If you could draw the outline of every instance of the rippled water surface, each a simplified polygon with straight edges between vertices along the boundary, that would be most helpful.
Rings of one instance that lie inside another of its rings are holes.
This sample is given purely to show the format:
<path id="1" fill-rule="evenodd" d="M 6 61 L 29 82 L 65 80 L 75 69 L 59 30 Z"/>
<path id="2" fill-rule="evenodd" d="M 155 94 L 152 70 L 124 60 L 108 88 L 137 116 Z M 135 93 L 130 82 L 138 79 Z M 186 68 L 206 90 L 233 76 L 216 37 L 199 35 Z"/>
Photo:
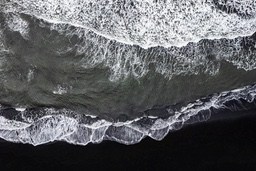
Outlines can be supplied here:
<path id="1" fill-rule="evenodd" d="M 127 144 L 137 143 L 147 135 L 159 141 L 170 131 L 179 130 L 184 124 L 207 120 L 219 110 L 226 109 L 235 111 L 248 109 L 244 103 L 255 104 L 256 86 L 256 18 L 256 0 L 233 0 L 224 1 L 220 0 L 204 1 L 200 0 L 180 1 L 145 1 L 135 0 L 115 2 L 109 1 L 85 1 L 81 0 L 71 1 L 30 1 L 1 0 L 0 5 L 0 99 L 1 106 L 0 125 L 0 137 L 9 141 L 15 142 L 30 143 L 36 145 L 56 140 L 63 140 L 71 143 L 84 145 L 90 142 L 98 143 L 104 140 L 112 140 Z"/>

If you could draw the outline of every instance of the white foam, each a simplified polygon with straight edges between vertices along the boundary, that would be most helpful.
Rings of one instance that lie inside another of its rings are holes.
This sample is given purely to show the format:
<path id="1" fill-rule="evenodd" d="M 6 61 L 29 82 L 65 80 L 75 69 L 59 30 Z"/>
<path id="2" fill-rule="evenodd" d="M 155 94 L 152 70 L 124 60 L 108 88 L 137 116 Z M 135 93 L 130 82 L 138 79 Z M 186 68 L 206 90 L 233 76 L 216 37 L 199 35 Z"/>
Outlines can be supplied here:
<path id="1" fill-rule="evenodd" d="M 55 89 L 53 92 L 53 94 L 59 94 L 60 95 L 65 94 L 69 91 L 68 90 L 67 88 L 60 85 L 57 85 L 56 91 Z"/>
<path id="2" fill-rule="evenodd" d="M 29 34 L 29 26 L 27 22 L 23 19 L 21 18 L 19 14 L 7 13 L 9 14 L 5 15 L 5 18 L 7 22 L 7 24 L 10 29 L 10 30 L 19 32 L 22 36 L 24 39 L 28 39 L 29 37 L 28 32 Z"/>
<path id="3" fill-rule="evenodd" d="M 119 142 L 125 144 L 132 144 L 140 142 L 144 137 L 148 136 L 156 140 L 161 140 L 171 131 L 180 130 L 185 123 L 190 123 L 204 121 L 210 118 L 211 112 L 210 108 L 220 109 L 221 108 L 226 108 L 225 103 L 231 100 L 236 100 L 243 99 L 250 103 L 255 101 L 256 91 L 256 85 L 253 85 L 230 91 L 229 93 L 225 92 L 214 95 L 206 101 L 202 101 L 199 99 L 194 102 L 189 104 L 174 112 L 171 112 L 169 117 L 165 118 L 157 118 L 154 116 L 142 117 L 124 122 L 111 122 L 91 116 L 87 114 L 81 116 L 77 113 L 66 109 L 57 110 L 53 108 L 47 108 L 44 110 L 40 110 L 39 113 L 44 112 L 45 115 L 40 117 L 33 115 L 34 119 L 31 120 L 31 122 L 11 120 L 0 115 L 0 137 L 8 141 L 26 143 L 38 145 L 54 141 L 65 141 L 72 144 L 85 145 L 89 143 L 99 143 L 105 140 L 110 140 Z M 26 112 L 30 111 L 23 111 L 22 113 L 23 117 L 26 117 Z M 201 111 L 209 111 L 202 114 Z"/>
<path id="4" fill-rule="evenodd" d="M 38 0 L 11 0 L 4 8 L 6 12 L 24 13 L 42 18 L 53 23 L 67 23 L 72 25 L 86 28 L 93 31 L 97 34 L 126 44 L 134 45 L 139 45 L 144 48 L 148 48 L 154 46 L 161 46 L 165 47 L 176 46 L 183 46 L 190 42 L 197 42 L 202 39 L 230 38 L 234 38 L 238 36 L 247 36 L 253 34 L 256 28 L 256 1 L 252 0 L 238 0 L 218 1 L 218 3 L 233 10 L 226 12 L 217 8 L 213 0 L 206 1 L 204 0 L 187 0 L 173 1 L 169 0 L 156 2 L 152 1 L 130 0 L 120 2 L 100 0 L 91 0 L 87 1 L 77 0 L 67 0 L 63 1 L 57 0 L 50 1 Z M 240 15 L 235 13 L 234 10 L 242 14 Z"/>
<path id="5" fill-rule="evenodd" d="M 80 37 L 79 43 L 75 45 L 77 53 L 85 56 L 80 62 L 81 66 L 85 68 L 92 68 L 100 64 L 102 64 L 110 70 L 111 74 L 109 78 L 111 81 L 115 81 L 126 78 L 131 75 L 136 78 L 140 78 L 144 76 L 148 73 L 150 65 L 153 65 L 156 72 L 161 74 L 170 79 L 176 75 L 187 75 L 203 73 L 211 75 L 216 75 L 219 71 L 220 65 L 223 60 L 231 63 L 239 68 L 246 70 L 252 70 L 256 68 L 256 58 L 251 57 L 256 54 L 256 50 L 252 48 L 256 45 L 256 41 L 251 39 L 250 37 L 241 37 L 234 39 L 225 39 L 201 41 L 197 43 L 190 43 L 186 46 L 178 48 L 179 47 L 162 48 L 160 47 L 148 49 L 143 49 L 136 46 L 125 45 L 114 41 L 111 41 L 81 28 L 71 28 L 70 26 L 54 24 L 50 26 L 52 29 L 57 30 L 64 35 L 71 39 L 75 35 Z M 249 42 L 250 45 L 245 46 L 243 42 Z M 250 50 L 246 52 L 245 48 L 250 48 Z"/>
<path id="6" fill-rule="evenodd" d="M 31 69 L 30 68 L 27 75 L 27 79 L 29 83 L 34 77 L 34 71 Z"/>
<path id="7" fill-rule="evenodd" d="M 4 66 L 5 66 L 5 60 L 6 62 L 5 55 L 5 54 L 9 52 L 5 45 L 4 39 L 4 35 L 0 27 L 0 71 L 2 71 Z"/>
<path id="8" fill-rule="evenodd" d="M 243 41 L 251 39 L 241 37 L 234 39 L 233 38 L 239 36 L 251 35 L 256 30 L 255 9 L 255 1 L 249 0 L 230 0 L 225 2 L 228 7 L 242 13 L 246 13 L 248 17 L 241 16 L 231 11 L 228 13 L 216 8 L 213 1 L 190 0 L 172 1 L 154 3 L 153 1 L 127 1 L 123 4 L 124 9 L 120 9 L 122 5 L 109 1 L 109 5 L 104 1 L 99 0 L 95 1 L 74 1 L 68 0 L 64 1 L 22 0 L 12 0 L 4 6 L 4 12 L 13 18 L 18 18 L 18 22 L 13 22 L 12 18 L 8 23 L 24 23 L 15 25 L 14 29 L 22 31 L 27 24 L 19 16 L 20 13 L 25 13 L 42 19 L 50 23 L 46 25 L 42 24 L 39 25 L 55 30 L 71 39 L 74 35 L 80 39 L 73 47 L 63 47 L 64 50 L 56 53 L 62 54 L 74 49 L 80 55 L 84 55 L 84 58 L 78 64 L 85 68 L 92 68 L 100 64 L 108 68 L 111 74 L 109 78 L 112 82 L 129 77 L 131 75 L 139 79 L 148 73 L 150 65 L 154 65 L 155 71 L 170 79 L 176 75 L 187 75 L 203 73 L 211 75 L 217 74 L 219 70 L 221 61 L 225 60 L 242 69 L 246 70 L 252 70 L 256 68 L 255 49 L 250 49 L 247 54 L 244 51 Z M 66 88 L 61 88 L 57 87 L 52 93 L 59 94 L 67 93 Z M 225 37 L 230 39 L 211 40 L 204 42 L 192 43 L 186 44 L 189 42 L 196 42 L 202 39 L 225 38 Z M 127 20 L 124 28 L 117 15 L 123 15 Z M 145 49 L 130 45 L 138 45 L 145 48 L 153 46 L 163 46 L 168 48 L 160 47 Z M 187 44 L 188 45 L 178 48 L 173 46 L 179 46 Z M 225 1 L 216 1 L 221 5 Z M 209 59 L 208 56 L 214 56 L 215 59 Z M 154 22 L 160 22 L 156 26 Z M 96 20 L 98 16 L 101 20 Z M 134 3 L 135 9 L 131 4 Z"/>
<path id="9" fill-rule="evenodd" d="M 20 108 L 22 107 L 18 108 L 15 108 L 15 110 L 22 112 L 26 110 L 26 108 Z"/>
<path id="10" fill-rule="evenodd" d="M 239 36 L 251 35 L 256 30 L 255 13 L 255 1 L 245 0 L 231 0 L 218 2 L 236 9 L 241 13 L 249 13 L 248 17 L 241 16 L 232 12 L 228 13 L 217 9 L 212 1 L 192 0 L 170 1 L 155 3 L 150 0 L 145 1 L 137 0 L 131 1 L 127 0 L 125 4 L 100 0 L 93 1 L 69 0 L 62 1 L 58 0 L 47 1 L 41 0 L 10 0 L 8 5 L 5 0 L 3 11 L 8 14 L 14 13 L 14 19 L 9 19 L 9 26 L 13 31 L 18 31 L 24 36 L 23 28 L 27 24 L 20 20 L 19 14 L 24 13 L 41 18 L 51 23 L 50 27 L 69 37 L 76 35 L 82 40 L 77 46 L 77 53 L 85 55 L 80 64 L 87 69 L 101 63 L 110 68 L 111 73 L 110 80 L 116 80 L 132 74 L 137 78 L 144 76 L 148 71 L 151 64 L 155 65 L 155 71 L 170 78 L 174 75 L 185 74 L 197 74 L 202 71 L 209 74 L 216 74 L 219 69 L 220 61 L 225 60 L 231 62 L 239 68 L 250 70 L 256 68 L 255 50 L 244 53 L 243 41 L 251 39 L 239 38 L 228 40 L 224 39 L 189 44 L 180 48 L 172 46 L 182 46 L 190 42 L 195 42 L 207 38 L 232 38 Z M 24 108 L 15 109 L 21 113 L 23 121 L 10 120 L 2 116 L 0 118 L 0 137 L 9 141 L 27 143 L 37 145 L 59 140 L 63 140 L 75 144 L 85 145 L 91 142 L 98 143 L 104 140 L 113 140 L 126 144 L 132 144 L 140 142 L 146 135 L 160 141 L 169 131 L 178 130 L 188 121 L 192 122 L 208 120 L 210 113 L 210 108 L 225 108 L 225 102 L 235 99 L 243 99 L 249 102 L 255 101 L 256 89 L 255 85 L 231 91 L 229 96 L 226 92 L 214 96 L 206 102 L 199 100 L 182 107 L 179 111 L 170 111 L 170 118 L 157 118 L 153 116 L 146 117 L 147 123 L 142 122 L 145 117 L 138 118 L 124 122 L 110 122 L 90 115 L 77 117 L 76 113 L 65 109 L 57 110 L 50 108 L 40 111 L 40 115 L 27 116 Z M 59 84 L 52 93 L 57 94 L 64 94 L 68 92 L 68 88 Z M 199 111 L 209 111 L 206 115 L 199 116 Z M 167 48 L 148 48 L 159 45 Z M 208 59 L 209 55 L 213 55 L 216 59 Z M 142 47 L 130 45 L 138 45 Z"/>

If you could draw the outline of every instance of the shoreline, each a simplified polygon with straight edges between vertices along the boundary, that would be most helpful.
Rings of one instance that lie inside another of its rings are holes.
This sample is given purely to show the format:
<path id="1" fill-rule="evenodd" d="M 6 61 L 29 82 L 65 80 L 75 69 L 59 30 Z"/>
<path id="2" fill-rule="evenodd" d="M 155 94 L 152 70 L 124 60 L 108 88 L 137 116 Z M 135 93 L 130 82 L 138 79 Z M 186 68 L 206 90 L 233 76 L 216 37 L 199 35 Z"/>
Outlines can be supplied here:
<path id="1" fill-rule="evenodd" d="M 177 131 L 171 132 L 161 141 L 156 141 L 147 137 L 137 144 L 131 145 L 125 145 L 110 141 L 104 141 L 99 144 L 89 144 L 85 146 L 72 145 L 64 142 L 55 142 L 34 147 L 28 144 L 17 144 L 4 141 L 0 141 L 0 164 L 9 169 L 16 168 L 35 169 L 35 167 L 52 168 L 59 167 L 72 169 L 81 167 L 85 169 L 104 169 L 108 168 L 113 169 L 141 169 L 146 168 L 150 170 L 161 169 L 188 169 L 192 168 L 196 169 L 219 168 L 235 168 L 239 167 L 244 168 L 255 168 L 256 158 L 256 149 L 255 145 L 256 141 L 256 127 L 254 126 L 256 121 L 256 109 L 237 113 L 238 117 L 232 119 L 214 120 L 189 125 Z"/>

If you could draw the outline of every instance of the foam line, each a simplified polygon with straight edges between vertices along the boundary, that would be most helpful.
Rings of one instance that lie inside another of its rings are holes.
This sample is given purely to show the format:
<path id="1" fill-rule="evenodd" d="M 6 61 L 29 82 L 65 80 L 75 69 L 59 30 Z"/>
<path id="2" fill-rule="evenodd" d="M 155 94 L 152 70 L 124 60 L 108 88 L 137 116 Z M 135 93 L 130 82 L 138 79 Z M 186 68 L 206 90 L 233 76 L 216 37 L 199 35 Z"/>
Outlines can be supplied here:
<path id="1" fill-rule="evenodd" d="M 137 143 L 147 136 L 148 136 L 156 140 L 161 140 L 171 131 L 181 129 L 184 124 L 190 124 L 196 122 L 205 121 L 209 119 L 213 111 L 227 109 L 235 111 L 240 110 L 246 110 L 243 105 L 237 106 L 227 106 L 228 103 L 235 100 L 241 104 L 241 100 L 244 100 L 248 103 L 255 103 L 256 91 L 256 85 L 251 85 L 242 88 L 224 92 L 200 99 L 178 108 L 172 106 L 165 108 L 169 112 L 169 116 L 161 117 L 146 116 L 123 122 L 114 122 L 101 119 L 90 114 L 81 114 L 65 109 L 43 108 L 39 108 L 35 110 L 28 109 L 24 110 L 13 110 L 14 113 L 11 114 L 9 110 L 2 108 L 0 116 L 0 137 L 8 141 L 26 143 L 37 145 L 43 144 L 55 141 L 65 141 L 72 144 L 85 145 L 89 143 L 99 143 L 105 140 L 110 140 L 129 145 Z M 7 119 L 12 115 L 15 115 L 15 117 Z M 21 119 L 17 119 L 19 115 L 22 115 Z"/>
<path id="2" fill-rule="evenodd" d="M 115 40 L 122 43 L 132 45 L 138 45 L 144 48 L 159 46 L 166 47 L 176 46 L 179 47 L 184 46 L 190 42 L 197 42 L 203 39 L 214 39 L 227 38 L 232 39 L 239 36 L 248 36 L 254 33 L 256 29 L 256 2 L 253 0 L 230 0 L 226 1 L 218 0 L 189 0 L 173 1 L 171 0 L 156 2 L 152 0 L 148 1 L 135 0 L 119 1 L 118 2 L 101 0 L 92 1 L 74 0 L 67 0 L 63 1 L 55 0 L 50 1 L 38 0 L 11 0 L 2 4 L 5 12 L 23 13 L 38 17 L 52 23 L 62 23 L 72 25 L 76 27 L 82 27 L 92 31 L 97 34 L 111 40 Z"/>

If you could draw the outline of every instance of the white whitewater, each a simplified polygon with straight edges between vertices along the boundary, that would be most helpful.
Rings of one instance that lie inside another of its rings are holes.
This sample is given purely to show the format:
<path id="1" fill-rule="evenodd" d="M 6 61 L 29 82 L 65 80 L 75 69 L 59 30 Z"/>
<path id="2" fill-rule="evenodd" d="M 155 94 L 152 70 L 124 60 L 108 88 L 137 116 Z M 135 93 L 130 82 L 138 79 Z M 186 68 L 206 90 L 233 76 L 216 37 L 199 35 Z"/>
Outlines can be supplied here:
<path id="1" fill-rule="evenodd" d="M 161 74 L 170 79 L 176 75 L 195 75 L 200 73 L 204 73 L 210 75 L 216 75 L 219 71 L 221 61 L 228 61 L 238 68 L 248 71 L 256 68 L 256 58 L 252 57 L 256 54 L 256 42 L 255 38 L 251 36 L 245 37 L 240 37 L 233 39 L 218 39 L 188 43 L 186 46 L 180 47 L 173 46 L 168 48 L 158 47 L 153 47 L 148 49 L 144 49 L 138 46 L 133 46 L 107 39 L 83 28 L 79 27 L 75 27 L 65 24 L 54 24 L 46 22 L 41 22 L 39 26 L 49 29 L 57 31 L 68 38 L 78 37 L 79 41 L 71 46 L 66 47 L 67 51 L 61 52 L 64 54 L 70 50 L 75 50 L 78 55 L 82 55 L 85 57 L 80 61 L 82 67 L 87 68 L 92 68 L 100 64 L 102 64 L 109 69 L 111 74 L 109 78 L 112 81 L 116 81 L 124 79 L 131 75 L 136 78 L 140 78 L 146 75 L 149 71 L 149 66 L 154 65 L 156 72 Z M 210 56 L 215 56 L 212 60 Z M 250 51 L 245 49 L 250 48 Z"/>
<path id="2" fill-rule="evenodd" d="M 9 29 L 20 32 L 23 38 L 27 39 L 29 35 L 28 23 L 20 16 L 22 13 L 43 19 L 39 26 L 49 28 L 57 31 L 70 39 L 75 36 L 79 38 L 78 42 L 70 47 L 63 48 L 63 50 L 58 53 L 63 54 L 75 48 L 77 54 L 84 55 L 80 65 L 85 68 L 92 68 L 100 64 L 108 68 L 111 74 L 109 78 L 112 82 L 127 78 L 131 75 L 136 78 L 140 78 L 144 76 L 148 73 L 150 64 L 155 66 L 155 71 L 170 79 L 176 75 L 183 75 L 196 74 L 203 72 L 210 75 L 214 75 L 218 73 L 220 66 L 220 62 L 224 60 L 229 62 L 238 68 L 246 70 L 252 70 L 256 68 L 256 60 L 253 56 L 256 52 L 256 41 L 251 39 L 249 35 L 253 34 L 256 30 L 256 0 L 230 0 L 226 1 L 218 0 L 212 0 L 204 1 L 200 0 L 180 1 L 160 1 L 162 2 L 133 0 L 113 2 L 113 1 L 97 1 L 69 0 L 63 1 L 53 0 L 49 1 L 39 0 L 11 0 L 9 1 L 4 1 L 0 7 L 4 11 Z M 247 52 L 244 51 L 244 42 L 249 42 L 251 50 Z M 215 39 L 206 43 L 201 41 L 203 39 Z M 210 59 L 209 55 L 215 56 L 215 59 Z M 122 21 L 126 20 L 124 26 Z M 246 38 L 240 37 L 248 35 Z M 159 47 L 149 48 L 153 46 Z"/>
<path id="3" fill-rule="evenodd" d="M 239 110 L 239 108 L 226 106 L 227 103 L 233 100 L 237 101 L 244 100 L 250 103 L 254 102 L 256 99 L 256 85 L 252 85 L 237 89 L 231 91 L 213 95 L 206 100 L 199 99 L 182 107 L 178 110 L 168 109 L 170 116 L 165 118 L 157 118 L 153 116 L 147 116 L 124 122 L 112 122 L 92 116 L 88 114 L 79 114 L 73 111 L 66 109 L 57 110 L 53 108 L 48 108 L 37 110 L 36 113 L 29 110 L 17 110 L 20 112 L 16 115 L 21 115 L 22 120 L 8 119 L 4 116 L 0 116 L 0 137 L 8 141 L 26 143 L 38 145 L 55 141 L 65 141 L 69 143 L 83 145 L 90 143 L 99 143 L 105 140 L 111 140 L 126 144 L 134 144 L 140 142 L 144 137 L 148 136 L 156 140 L 161 140 L 171 131 L 179 130 L 185 124 L 190 124 L 194 122 L 204 121 L 210 118 L 212 110 L 224 109 Z"/>
<path id="4" fill-rule="evenodd" d="M 92 68 L 101 63 L 110 70 L 110 81 L 116 81 L 127 78 L 130 74 L 138 79 L 148 74 L 149 66 L 153 64 L 156 72 L 161 74 L 170 79 L 175 75 L 206 73 L 212 75 L 218 73 L 221 61 L 228 61 L 238 68 L 246 70 L 252 70 L 256 68 L 256 39 L 250 37 L 256 30 L 256 0 L 182 0 L 178 1 L 170 0 L 128 0 L 124 1 L 86 0 L 0 0 L 0 9 L 6 14 L 7 27 L 14 32 L 19 32 L 24 39 L 29 39 L 29 24 L 22 17 L 22 13 L 42 20 L 40 27 L 48 27 L 71 39 L 73 36 L 77 36 L 80 41 L 72 47 L 66 48 L 66 52 L 75 48 L 78 55 L 85 55 L 80 65 L 86 68 Z M 73 144 L 85 145 L 89 143 L 99 143 L 104 140 L 111 140 L 126 144 L 132 144 L 137 143 L 147 136 L 160 141 L 171 131 L 180 129 L 184 124 L 206 120 L 210 117 L 212 108 L 218 109 L 226 108 L 225 103 L 234 100 L 238 101 L 242 99 L 250 103 L 255 101 L 256 91 L 256 85 L 214 95 L 205 100 L 198 100 L 182 107 L 178 110 L 168 109 L 170 116 L 166 118 L 158 118 L 154 116 L 147 116 L 124 122 L 112 122 L 96 117 L 89 113 L 82 114 L 66 109 L 43 108 L 32 114 L 29 109 L 16 107 L 17 114 L 21 119 L 9 119 L 0 113 L 0 137 L 8 141 L 26 143 L 37 145 L 55 141 L 66 141 Z M 3 65 L 7 51 L 1 38 L 2 33 L 0 28 L 0 64 Z M 51 93 L 59 95 L 65 94 L 73 87 L 66 87 L 59 84 Z M 28 70 L 27 80 L 33 80 L 33 70 Z M 249 44 L 249 50 L 245 49 L 245 42 Z M 215 39 L 213 40 L 199 41 L 203 39 Z M 215 56 L 213 60 L 209 55 Z"/>
<path id="5" fill-rule="evenodd" d="M 161 46 L 165 47 L 176 46 L 183 46 L 190 42 L 197 42 L 202 39 L 233 38 L 240 36 L 247 36 L 253 34 L 256 29 L 256 0 L 181 0 L 177 1 L 171 0 L 165 0 L 161 1 L 155 0 L 128 0 L 124 1 L 88 0 L 10 0 L 4 0 L 2 7 L 5 12 L 24 13 L 38 17 L 53 23 L 63 23 L 86 28 L 93 31 L 99 35 L 127 44 L 138 45 L 144 48 L 148 48 L 154 46 Z"/>

